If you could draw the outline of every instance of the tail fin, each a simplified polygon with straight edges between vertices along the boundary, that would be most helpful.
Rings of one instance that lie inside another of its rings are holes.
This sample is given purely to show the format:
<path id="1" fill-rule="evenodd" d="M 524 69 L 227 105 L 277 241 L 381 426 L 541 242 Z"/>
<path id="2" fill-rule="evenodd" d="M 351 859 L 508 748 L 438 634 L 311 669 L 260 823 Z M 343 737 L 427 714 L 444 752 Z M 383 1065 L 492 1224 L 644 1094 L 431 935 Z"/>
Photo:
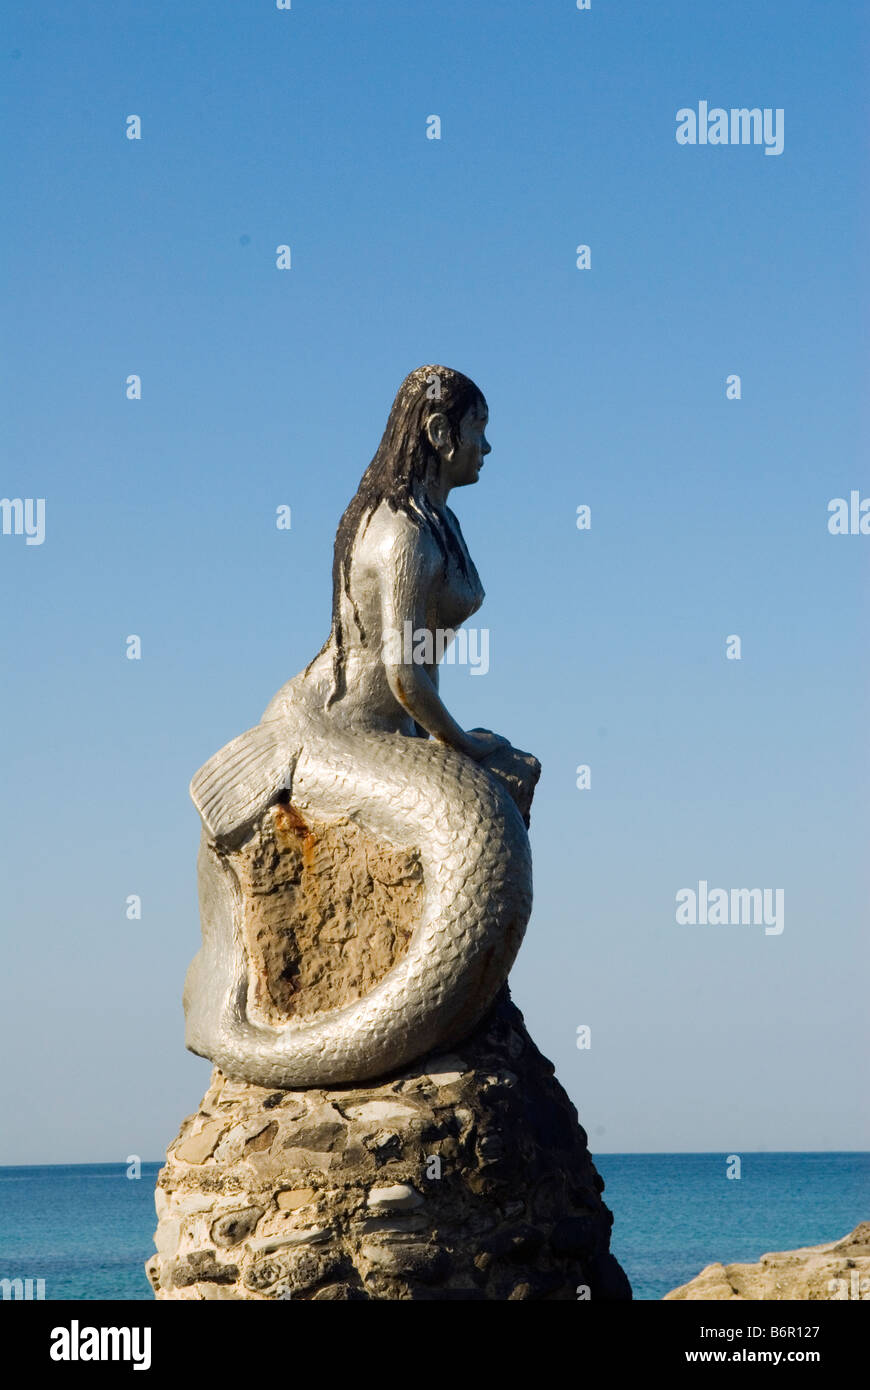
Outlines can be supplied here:
<path id="1" fill-rule="evenodd" d="M 287 723 L 280 719 L 261 723 L 232 740 L 208 760 L 191 780 L 190 794 L 208 832 L 216 840 L 226 840 L 246 830 L 282 789 L 290 790 L 299 750 L 288 739 Z"/>

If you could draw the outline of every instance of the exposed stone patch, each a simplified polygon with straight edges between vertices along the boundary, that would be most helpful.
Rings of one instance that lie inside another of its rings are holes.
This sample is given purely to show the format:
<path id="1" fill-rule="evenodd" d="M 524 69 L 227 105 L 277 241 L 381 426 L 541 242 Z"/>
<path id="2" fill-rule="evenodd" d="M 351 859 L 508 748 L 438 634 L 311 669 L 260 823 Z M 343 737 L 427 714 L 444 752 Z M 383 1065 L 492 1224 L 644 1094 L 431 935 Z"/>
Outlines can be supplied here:
<path id="1" fill-rule="evenodd" d="M 369 992 L 404 955 L 423 902 L 420 855 L 375 841 L 347 819 L 330 825 L 307 826 L 292 806 L 277 804 L 265 812 L 241 847 L 225 857 L 240 886 L 254 1005 L 270 1023 L 306 1018 L 355 1001 Z M 263 1105 L 279 1105 L 281 1099 L 267 1095 Z"/>

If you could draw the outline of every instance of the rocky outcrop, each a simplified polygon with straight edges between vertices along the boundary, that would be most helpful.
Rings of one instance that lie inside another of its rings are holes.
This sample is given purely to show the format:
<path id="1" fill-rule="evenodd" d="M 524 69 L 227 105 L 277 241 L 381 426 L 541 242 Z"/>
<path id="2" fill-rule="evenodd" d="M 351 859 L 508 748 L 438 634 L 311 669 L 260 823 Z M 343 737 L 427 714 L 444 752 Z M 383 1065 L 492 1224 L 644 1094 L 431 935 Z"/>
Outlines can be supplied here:
<path id="1" fill-rule="evenodd" d="M 756 1263 L 723 1265 L 719 1263 L 709 1265 L 690 1282 L 665 1295 L 665 1300 L 845 1300 L 870 1298 L 870 1222 L 862 1222 L 852 1233 L 839 1241 L 783 1252 L 766 1254 Z"/>
<path id="2" fill-rule="evenodd" d="M 159 1223 L 148 1274 L 159 1299 L 432 1300 L 558 1300 L 631 1298 L 628 1281 L 608 1249 L 612 1216 L 600 1197 L 604 1184 L 593 1165 L 575 1108 L 553 1075 L 553 1066 L 537 1051 L 505 989 L 489 1017 L 454 1054 L 428 1057 L 380 1083 L 340 1088 L 272 1091 L 227 1079 L 216 1068 L 200 1111 L 185 1122 L 159 1176 L 156 1194 Z"/>

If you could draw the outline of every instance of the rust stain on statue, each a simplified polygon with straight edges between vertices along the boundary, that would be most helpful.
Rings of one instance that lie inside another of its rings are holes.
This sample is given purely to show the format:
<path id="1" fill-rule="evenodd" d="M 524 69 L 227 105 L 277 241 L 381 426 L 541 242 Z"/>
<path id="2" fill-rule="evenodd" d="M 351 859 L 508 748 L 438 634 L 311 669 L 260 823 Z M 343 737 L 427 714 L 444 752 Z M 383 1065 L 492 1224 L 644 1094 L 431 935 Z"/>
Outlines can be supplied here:
<path id="1" fill-rule="evenodd" d="M 408 714 L 414 714 L 408 702 L 408 698 L 400 679 L 396 676 L 396 693 L 401 704 Z"/>
<path id="2" fill-rule="evenodd" d="M 286 803 L 278 805 L 275 809 L 275 824 L 278 829 L 286 833 L 293 833 L 299 838 L 311 836 L 309 828 L 292 804 Z"/>

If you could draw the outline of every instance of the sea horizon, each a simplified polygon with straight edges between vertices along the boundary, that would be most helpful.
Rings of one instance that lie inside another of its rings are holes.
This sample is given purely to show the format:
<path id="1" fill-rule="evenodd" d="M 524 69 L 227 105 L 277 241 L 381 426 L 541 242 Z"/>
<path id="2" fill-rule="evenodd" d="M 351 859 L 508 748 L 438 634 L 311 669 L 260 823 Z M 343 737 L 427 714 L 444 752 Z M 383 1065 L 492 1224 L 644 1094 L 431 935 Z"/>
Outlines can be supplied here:
<path id="1" fill-rule="evenodd" d="M 710 1263 L 756 1262 L 762 1254 L 839 1240 L 870 1215 L 870 1152 L 863 1150 L 759 1150 L 727 1155 L 720 1151 L 600 1152 L 592 1157 L 605 1182 L 604 1200 L 615 1215 L 611 1249 L 631 1280 L 636 1300 L 655 1300 L 692 1278 Z M 0 1279 L 44 1280 L 44 1299 L 151 1300 L 152 1294 L 143 1267 L 153 1251 L 155 1181 L 165 1159 L 141 1161 L 140 1177 L 127 1177 L 128 1162 L 61 1164 L 0 1164 Z M 733 1158 L 740 1158 L 738 1178 Z"/>

